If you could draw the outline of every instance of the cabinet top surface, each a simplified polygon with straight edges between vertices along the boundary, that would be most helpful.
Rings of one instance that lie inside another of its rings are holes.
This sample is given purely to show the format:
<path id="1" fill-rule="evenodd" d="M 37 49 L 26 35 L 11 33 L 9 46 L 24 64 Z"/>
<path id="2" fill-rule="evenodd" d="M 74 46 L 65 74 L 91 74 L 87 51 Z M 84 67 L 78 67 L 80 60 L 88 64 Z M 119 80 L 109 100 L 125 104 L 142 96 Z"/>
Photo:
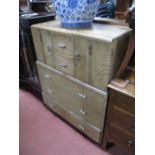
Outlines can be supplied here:
<path id="1" fill-rule="evenodd" d="M 118 25 L 105 23 L 105 24 L 94 23 L 93 22 L 92 27 L 88 28 L 72 29 L 66 29 L 61 27 L 61 24 L 59 20 L 57 19 L 58 20 L 50 21 L 46 22 L 32 25 L 33 28 L 36 28 L 48 30 L 54 32 L 56 32 L 71 35 L 82 36 L 84 37 L 97 39 L 109 42 L 111 42 L 116 39 L 120 38 L 125 35 L 131 32 L 131 29 L 125 26 Z"/>
<path id="2" fill-rule="evenodd" d="M 130 83 L 128 82 L 130 81 L 125 81 L 121 79 L 115 79 L 113 80 L 112 80 L 110 84 L 107 86 L 110 88 L 117 91 L 127 95 L 131 97 L 135 98 L 135 85 Z"/>

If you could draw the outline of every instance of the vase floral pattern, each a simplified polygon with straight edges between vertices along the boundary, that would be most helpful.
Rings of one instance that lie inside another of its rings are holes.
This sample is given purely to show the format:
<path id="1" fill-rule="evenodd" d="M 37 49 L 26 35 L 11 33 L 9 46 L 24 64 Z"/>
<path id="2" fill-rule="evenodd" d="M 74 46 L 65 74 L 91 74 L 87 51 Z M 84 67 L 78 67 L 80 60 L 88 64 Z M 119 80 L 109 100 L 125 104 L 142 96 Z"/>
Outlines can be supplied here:
<path id="1" fill-rule="evenodd" d="M 63 27 L 70 28 L 86 27 L 91 26 L 91 24 L 97 12 L 97 10 L 100 0 L 52 0 L 52 3 L 55 9 L 56 13 L 59 17 L 61 21 Z"/>

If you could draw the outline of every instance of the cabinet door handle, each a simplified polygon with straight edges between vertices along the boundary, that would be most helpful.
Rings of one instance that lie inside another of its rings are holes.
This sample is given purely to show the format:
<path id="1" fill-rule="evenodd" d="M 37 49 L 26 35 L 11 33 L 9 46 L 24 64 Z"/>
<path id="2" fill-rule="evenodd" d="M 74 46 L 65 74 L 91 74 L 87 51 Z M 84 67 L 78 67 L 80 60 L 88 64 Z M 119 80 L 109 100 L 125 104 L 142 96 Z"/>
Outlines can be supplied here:
<path id="1" fill-rule="evenodd" d="M 65 64 L 59 64 L 60 67 L 67 68 L 67 65 Z"/>
<path id="2" fill-rule="evenodd" d="M 65 44 L 63 43 L 59 43 L 58 42 L 57 47 L 62 48 L 66 48 Z"/>
<path id="3" fill-rule="evenodd" d="M 82 98 L 85 99 L 87 99 L 87 97 L 85 93 L 81 93 L 77 94 Z"/>
<path id="4" fill-rule="evenodd" d="M 87 115 L 87 112 L 83 109 L 81 109 L 80 112 L 81 113 L 84 115 Z"/>
<path id="5" fill-rule="evenodd" d="M 83 131 L 85 130 L 85 127 L 82 125 L 78 125 L 78 128 Z"/>

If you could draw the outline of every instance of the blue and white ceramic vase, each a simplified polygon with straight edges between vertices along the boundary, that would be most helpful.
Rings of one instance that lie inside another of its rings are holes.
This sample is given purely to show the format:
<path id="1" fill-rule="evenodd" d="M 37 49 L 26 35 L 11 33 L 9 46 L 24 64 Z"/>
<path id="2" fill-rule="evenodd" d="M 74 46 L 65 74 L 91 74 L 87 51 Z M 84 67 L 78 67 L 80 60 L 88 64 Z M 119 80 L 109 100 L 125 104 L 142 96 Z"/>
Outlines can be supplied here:
<path id="1" fill-rule="evenodd" d="M 52 3 L 55 9 L 56 13 L 59 17 L 61 21 L 62 27 L 67 28 L 78 28 L 87 27 L 91 26 L 93 20 L 97 12 L 98 7 L 100 0 L 52 0 Z"/>

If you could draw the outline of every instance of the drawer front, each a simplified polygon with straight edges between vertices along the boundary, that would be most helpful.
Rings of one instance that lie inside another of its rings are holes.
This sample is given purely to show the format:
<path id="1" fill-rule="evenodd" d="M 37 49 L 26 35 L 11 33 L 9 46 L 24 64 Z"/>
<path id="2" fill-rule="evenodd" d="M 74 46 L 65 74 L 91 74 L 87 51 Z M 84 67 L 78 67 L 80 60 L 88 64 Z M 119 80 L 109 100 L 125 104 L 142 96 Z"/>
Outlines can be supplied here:
<path id="1" fill-rule="evenodd" d="M 54 84 L 51 74 L 49 71 L 50 70 L 45 69 L 42 67 L 37 65 L 38 75 L 39 73 L 39 78 L 42 90 L 47 94 L 48 94 L 49 96 L 54 95 L 55 90 L 54 92 L 54 85 L 53 87 Z"/>
<path id="2" fill-rule="evenodd" d="M 114 127 L 109 127 L 108 130 L 110 137 L 109 136 L 109 140 L 111 136 L 112 138 L 112 142 L 113 142 L 117 145 L 121 147 L 123 149 L 130 153 L 134 154 L 135 150 L 135 140 L 134 136 L 132 136 L 123 132 L 120 130 Z"/>
<path id="3" fill-rule="evenodd" d="M 109 116 L 110 118 L 110 122 L 117 125 L 125 130 L 130 133 L 134 135 L 135 131 L 135 121 L 134 116 L 127 115 L 129 114 L 124 112 L 125 111 L 119 111 L 121 110 L 116 108 L 118 107 L 113 107 L 112 112 L 111 110 L 111 115 Z"/>
<path id="4" fill-rule="evenodd" d="M 58 70 L 68 74 L 72 76 L 74 76 L 74 64 L 73 59 L 69 59 L 59 56 L 55 56 L 55 68 Z"/>
<path id="5" fill-rule="evenodd" d="M 101 136 L 101 131 L 102 130 L 98 129 L 92 125 L 89 124 L 84 122 L 84 120 L 80 118 L 80 117 L 76 115 L 71 111 L 68 110 L 65 106 L 61 104 L 56 100 L 55 99 L 54 97 L 50 97 L 44 93 L 42 93 L 44 101 L 45 104 L 51 109 L 63 118 L 70 123 L 79 130 L 95 141 L 99 143 L 100 143 L 101 139 L 100 140 Z"/>
<path id="6" fill-rule="evenodd" d="M 61 75 L 57 74 L 53 73 L 55 72 L 50 71 L 50 69 L 44 65 L 37 64 L 38 71 L 39 73 L 39 77 L 43 91 L 49 95 L 50 96 L 54 95 L 57 100 L 67 108 L 80 116 L 82 116 L 81 112 L 80 114 L 81 109 L 83 109 L 82 100 L 79 94 L 80 91 L 81 93 L 81 87 L 73 82 L 65 78 L 65 80 Z"/>
<path id="7" fill-rule="evenodd" d="M 55 91 L 57 92 L 55 92 L 57 100 L 66 107 L 73 112 L 81 117 L 80 111 L 81 111 L 82 108 L 83 110 L 83 106 L 81 100 L 81 99 L 78 93 L 82 90 L 81 89 L 79 85 L 77 85 L 73 82 L 69 80 L 65 79 L 61 76 L 58 75 L 58 74 L 52 73 L 55 85 Z"/>
<path id="8" fill-rule="evenodd" d="M 84 119 L 85 119 L 86 122 L 95 126 L 98 128 L 103 129 L 105 111 L 106 107 L 106 93 L 88 85 L 78 80 L 66 75 L 62 73 L 39 62 L 37 62 L 37 66 L 39 67 L 39 66 L 50 72 L 53 82 L 53 89 L 55 97 L 60 103 L 80 117 Z"/>
<path id="9" fill-rule="evenodd" d="M 101 129 L 103 128 L 104 119 L 106 106 L 106 95 L 104 96 L 89 88 L 85 87 L 85 84 L 80 82 L 81 81 L 76 82 L 67 78 L 62 77 L 64 76 L 60 76 L 57 74 L 53 74 L 54 80 L 57 99 L 58 100 L 67 107 L 79 116 L 83 118 L 87 122 Z"/>
<path id="10" fill-rule="evenodd" d="M 105 116 L 106 104 L 107 98 L 105 93 L 105 96 L 103 96 L 97 93 L 96 92 L 86 88 L 87 87 L 83 87 L 83 92 L 81 92 L 81 98 L 84 100 L 82 100 L 84 108 L 83 107 L 83 111 L 85 118 L 85 120 L 89 123 L 97 127 L 98 128 L 102 129 L 103 127 L 104 120 Z"/>
<path id="11" fill-rule="evenodd" d="M 43 98 L 44 104 L 50 108 L 50 109 L 54 110 L 54 106 L 59 103 L 58 102 L 54 97 L 55 96 L 49 96 L 44 92 L 42 92 L 42 96 Z"/>
<path id="12" fill-rule="evenodd" d="M 118 92 L 114 90 L 111 90 L 110 93 L 110 97 L 109 102 L 113 104 L 112 105 L 121 109 L 129 113 L 131 113 L 131 115 L 134 115 L 135 113 L 135 106 L 134 102 L 135 102 L 134 98 L 128 96 Z"/>
<path id="13" fill-rule="evenodd" d="M 53 34 L 54 46 L 54 48 L 53 48 L 56 55 L 61 56 L 67 58 L 73 58 L 74 54 L 74 45 L 73 38 L 68 36 L 65 36 L 57 34 Z"/>
<path id="14" fill-rule="evenodd" d="M 99 143 L 101 143 L 102 130 L 97 128 L 94 126 L 90 124 L 85 122 L 84 125 L 84 132 L 87 136 L 91 138 L 95 141 Z"/>
<path id="15" fill-rule="evenodd" d="M 74 126 L 79 129 L 80 124 L 82 127 L 83 122 L 81 118 L 77 116 L 71 111 L 70 111 L 64 106 L 55 99 L 53 95 L 53 97 L 51 96 L 49 96 L 43 92 L 42 94 L 43 96 L 44 104 L 45 104 L 51 109 L 58 114 L 63 118 L 73 125 Z"/>

